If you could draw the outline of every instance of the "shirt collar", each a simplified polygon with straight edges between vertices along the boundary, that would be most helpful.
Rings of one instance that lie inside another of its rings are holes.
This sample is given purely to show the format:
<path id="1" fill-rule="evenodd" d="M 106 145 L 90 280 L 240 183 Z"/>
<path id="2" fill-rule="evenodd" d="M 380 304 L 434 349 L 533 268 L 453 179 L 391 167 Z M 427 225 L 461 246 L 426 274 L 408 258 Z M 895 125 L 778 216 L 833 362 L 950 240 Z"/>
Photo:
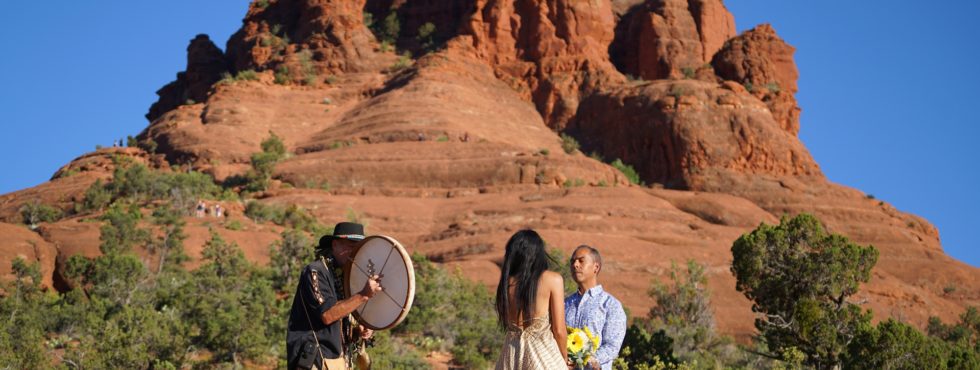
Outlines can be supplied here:
<path id="1" fill-rule="evenodd" d="M 604 292 L 604 291 L 601 285 L 597 285 L 588 290 L 583 294 L 576 290 L 575 295 L 579 297 L 587 296 L 592 297 L 594 297 L 599 295 Z"/>

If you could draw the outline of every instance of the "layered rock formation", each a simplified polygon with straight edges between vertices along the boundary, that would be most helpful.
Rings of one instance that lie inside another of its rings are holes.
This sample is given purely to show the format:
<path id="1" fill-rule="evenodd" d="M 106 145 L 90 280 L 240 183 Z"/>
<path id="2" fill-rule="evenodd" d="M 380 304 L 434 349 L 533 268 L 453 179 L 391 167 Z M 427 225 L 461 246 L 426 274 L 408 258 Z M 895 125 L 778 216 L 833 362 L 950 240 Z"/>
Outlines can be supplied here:
<path id="1" fill-rule="evenodd" d="M 706 265 L 719 328 L 744 338 L 753 331 L 750 303 L 736 290 L 729 270 L 731 241 L 759 224 L 802 212 L 814 213 L 832 230 L 881 249 L 881 260 L 861 294 L 878 317 L 898 316 L 921 325 L 930 314 L 951 320 L 967 306 L 980 304 L 980 271 L 943 254 L 936 229 L 926 221 L 827 180 L 797 135 L 799 127 L 793 50 L 766 24 L 736 36 L 732 17 L 718 0 L 587 1 L 557 0 L 439 2 L 389 1 L 279 0 L 252 4 L 240 29 L 221 52 L 202 36 L 190 42 L 187 71 L 160 91 L 160 101 L 149 110 L 150 123 L 138 139 L 156 143 L 157 156 L 134 149 L 108 149 L 80 157 L 60 171 L 50 182 L 0 197 L 0 233 L 7 241 L 4 256 L 20 255 L 42 263 L 49 284 L 57 284 L 57 256 L 98 254 L 98 229 L 94 214 L 73 215 L 32 232 L 20 226 L 19 206 L 34 199 L 68 210 L 94 180 L 111 178 L 113 155 L 127 155 L 159 168 L 189 166 L 222 180 L 249 170 L 249 158 L 270 131 L 283 138 L 290 156 L 276 166 L 273 189 L 255 196 L 267 204 L 297 204 L 311 211 L 322 223 L 333 224 L 353 212 L 369 222 L 369 232 L 393 235 L 410 248 L 493 286 L 505 240 L 524 226 L 538 229 L 550 245 L 567 251 L 582 242 L 600 247 L 605 255 L 603 284 L 639 315 L 654 303 L 645 293 L 652 279 L 662 279 L 671 263 L 694 259 Z M 249 258 L 263 263 L 281 228 L 245 219 L 239 201 L 223 204 L 243 230 L 216 230 L 244 248 Z M 393 15 L 403 28 L 392 46 L 380 43 L 364 21 L 366 13 L 376 22 Z M 185 247 L 195 260 L 214 220 L 189 218 Z M 648 186 L 631 186 L 620 172 L 583 152 L 633 165 Z M 438 47 L 423 48 L 417 29 L 433 23 Z M 559 132 L 579 139 L 581 151 L 564 152 Z M 234 75 L 250 71 L 253 77 L 216 82 L 224 71 Z M 154 256 L 141 252 L 151 266 Z"/>

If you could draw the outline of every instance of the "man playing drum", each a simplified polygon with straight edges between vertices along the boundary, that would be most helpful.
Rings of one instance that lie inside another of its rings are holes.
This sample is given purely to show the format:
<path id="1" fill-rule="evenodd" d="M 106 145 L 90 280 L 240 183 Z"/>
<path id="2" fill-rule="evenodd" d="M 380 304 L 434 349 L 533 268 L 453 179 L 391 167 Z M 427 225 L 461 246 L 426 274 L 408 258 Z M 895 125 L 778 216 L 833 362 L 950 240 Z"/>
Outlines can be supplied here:
<path id="1" fill-rule="evenodd" d="M 322 237 L 316 250 L 317 260 L 306 266 L 302 271 L 292 305 L 287 328 L 287 356 L 289 369 L 346 369 L 350 362 L 348 358 L 357 354 L 345 353 L 344 349 L 352 340 L 370 339 L 374 331 L 362 327 L 352 328 L 348 318 L 351 313 L 383 289 L 377 275 L 369 277 L 360 291 L 345 298 L 342 282 L 342 268 L 348 266 L 358 242 L 364 239 L 363 225 L 343 221 L 335 226 L 333 234 Z"/>

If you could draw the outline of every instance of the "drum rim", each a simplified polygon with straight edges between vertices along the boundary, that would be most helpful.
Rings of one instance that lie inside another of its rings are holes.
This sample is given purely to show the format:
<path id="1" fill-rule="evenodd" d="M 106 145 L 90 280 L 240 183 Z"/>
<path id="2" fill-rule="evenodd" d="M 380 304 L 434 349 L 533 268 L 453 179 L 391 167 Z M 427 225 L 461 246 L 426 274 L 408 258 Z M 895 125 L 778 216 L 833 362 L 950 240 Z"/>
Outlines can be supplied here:
<path id="1" fill-rule="evenodd" d="M 356 309 L 351 313 L 358 321 L 358 323 L 372 330 L 387 330 L 401 323 L 407 316 L 411 309 L 414 302 L 415 280 L 414 269 L 414 265 L 409 254 L 402 244 L 392 237 L 385 235 L 373 235 L 367 237 L 358 243 L 357 250 L 352 257 L 350 263 L 344 271 L 344 288 L 349 298 L 352 294 L 350 284 L 350 277 L 353 262 L 362 246 L 370 240 L 378 238 L 385 239 L 392 243 L 393 247 L 401 256 L 406 266 L 406 271 L 408 283 L 405 293 L 405 305 L 406 309 L 399 314 L 391 323 L 383 327 L 377 327 L 364 321 L 359 311 Z"/>

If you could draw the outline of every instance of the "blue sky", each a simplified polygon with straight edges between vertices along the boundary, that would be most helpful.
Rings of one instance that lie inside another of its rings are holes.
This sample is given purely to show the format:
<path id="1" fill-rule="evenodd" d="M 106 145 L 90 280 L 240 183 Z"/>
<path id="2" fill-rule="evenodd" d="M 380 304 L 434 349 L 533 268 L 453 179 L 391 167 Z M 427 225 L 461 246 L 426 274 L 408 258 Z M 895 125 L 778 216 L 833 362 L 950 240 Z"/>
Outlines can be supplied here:
<path id="1" fill-rule="evenodd" d="M 771 23 L 782 38 L 797 48 L 796 60 L 800 73 L 798 100 L 802 108 L 800 136 L 830 180 L 860 189 L 905 211 L 925 217 L 939 228 L 946 253 L 975 266 L 980 266 L 980 239 L 971 233 L 980 225 L 980 195 L 977 191 L 980 178 L 980 120 L 977 113 L 980 84 L 980 33 L 973 22 L 980 11 L 980 2 L 968 1 L 929 3 L 906 1 L 825 1 L 746 0 L 726 2 L 740 32 L 761 23 Z M 140 132 L 147 124 L 143 116 L 160 88 L 185 67 L 187 42 L 199 33 L 207 33 L 222 49 L 227 38 L 239 27 L 248 3 L 244 1 L 188 1 L 147 2 L 114 0 L 96 3 L 67 1 L 54 5 L 44 2 L 11 2 L 0 15 L 0 29 L 5 36 L 4 57 L 0 59 L 0 109 L 3 113 L 0 140 L 0 194 L 43 183 L 62 165 L 102 144 Z"/>

